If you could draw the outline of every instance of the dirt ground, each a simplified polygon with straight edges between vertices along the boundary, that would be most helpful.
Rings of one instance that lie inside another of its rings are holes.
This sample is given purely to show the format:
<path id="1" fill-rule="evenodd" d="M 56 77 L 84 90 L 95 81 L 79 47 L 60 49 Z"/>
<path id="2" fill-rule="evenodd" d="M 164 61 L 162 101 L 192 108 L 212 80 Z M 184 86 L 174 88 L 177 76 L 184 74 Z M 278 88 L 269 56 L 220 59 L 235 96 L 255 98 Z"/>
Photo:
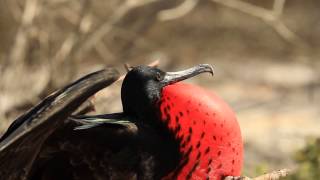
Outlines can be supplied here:
<path id="1" fill-rule="evenodd" d="M 106 66 L 114 66 L 124 73 L 123 63 L 127 62 L 132 65 L 147 64 L 155 60 L 160 60 L 160 68 L 167 71 L 179 70 L 200 63 L 210 63 L 216 68 L 214 78 L 203 75 L 188 81 L 216 92 L 227 101 L 237 114 L 245 143 L 245 172 L 249 174 L 256 168 L 262 166 L 268 169 L 273 169 L 294 167 L 292 154 L 303 147 L 308 137 L 320 137 L 320 90 L 320 71 L 319 50 L 320 43 L 319 2 L 315 0 L 307 0 L 302 3 L 297 0 L 286 1 L 280 12 L 272 8 L 277 1 L 242 1 L 246 6 L 235 1 L 225 4 L 218 0 L 192 1 L 153 2 L 132 4 L 121 1 L 102 2 L 93 0 L 80 2 L 64 1 L 40 2 L 36 0 L 28 0 L 23 2 L 4 0 L 0 0 L 0 64 L 0 135 L 16 117 L 58 88 L 85 74 Z M 98 113 L 104 113 L 121 111 L 120 88 L 121 83 L 118 83 L 99 93 L 95 98 Z M 36 10 L 31 7 L 36 3 Z M 267 20 L 271 17 L 277 20 Z M 165 9 L 172 9 L 168 13 Z"/>

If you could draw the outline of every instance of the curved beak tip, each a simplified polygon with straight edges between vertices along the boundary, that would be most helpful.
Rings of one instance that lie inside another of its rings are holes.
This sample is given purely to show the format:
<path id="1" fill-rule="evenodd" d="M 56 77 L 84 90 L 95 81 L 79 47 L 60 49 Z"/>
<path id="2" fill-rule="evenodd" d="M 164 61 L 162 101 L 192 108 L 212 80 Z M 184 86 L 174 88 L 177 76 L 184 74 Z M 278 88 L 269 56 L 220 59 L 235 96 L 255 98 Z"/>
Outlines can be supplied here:
<path id="1" fill-rule="evenodd" d="M 211 70 L 210 73 L 213 77 L 214 75 L 214 71 L 215 73 L 213 66 L 211 65 L 209 65 Z"/>
<path id="2" fill-rule="evenodd" d="M 214 67 L 212 65 L 208 64 L 202 64 L 199 66 L 204 66 L 205 67 L 207 72 L 209 72 L 213 77 L 214 73 Z"/>

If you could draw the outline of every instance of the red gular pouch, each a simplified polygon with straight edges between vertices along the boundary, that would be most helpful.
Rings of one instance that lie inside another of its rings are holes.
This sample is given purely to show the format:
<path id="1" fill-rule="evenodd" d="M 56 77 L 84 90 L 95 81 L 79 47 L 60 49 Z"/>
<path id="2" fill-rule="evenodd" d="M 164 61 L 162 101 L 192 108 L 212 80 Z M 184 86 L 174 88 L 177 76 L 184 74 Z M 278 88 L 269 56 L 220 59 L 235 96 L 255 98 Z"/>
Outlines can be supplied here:
<path id="1" fill-rule="evenodd" d="M 209 91 L 197 86 L 184 83 L 176 83 L 162 88 L 162 95 L 160 103 L 161 119 L 173 134 L 179 145 L 179 150 L 182 156 L 179 166 L 173 171 L 167 175 L 164 179 L 176 179 L 180 180 L 191 179 L 210 179 L 219 180 L 226 176 L 240 176 L 243 162 L 243 143 L 240 128 L 234 113 L 224 100 L 219 97 L 213 92 Z"/>

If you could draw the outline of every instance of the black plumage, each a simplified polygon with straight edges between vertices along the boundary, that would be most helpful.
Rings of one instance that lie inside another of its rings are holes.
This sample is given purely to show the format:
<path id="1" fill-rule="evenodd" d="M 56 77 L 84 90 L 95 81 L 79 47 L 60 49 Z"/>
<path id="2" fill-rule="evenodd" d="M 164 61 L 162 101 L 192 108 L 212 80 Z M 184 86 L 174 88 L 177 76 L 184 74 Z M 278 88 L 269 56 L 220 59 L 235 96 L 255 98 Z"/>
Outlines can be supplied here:
<path id="1" fill-rule="evenodd" d="M 134 68 L 127 74 L 122 86 L 121 94 L 124 113 L 90 116 L 71 116 L 91 95 L 108 86 L 118 79 L 119 74 L 115 69 L 110 68 L 90 74 L 80 79 L 51 95 L 12 123 L 8 130 L 0 139 L 0 179 L 13 180 L 23 180 L 27 179 L 36 180 L 66 179 L 71 180 L 80 180 L 117 179 L 122 180 L 139 179 L 160 179 L 176 168 L 181 160 L 178 144 L 173 135 L 159 120 L 158 104 L 161 96 L 162 87 L 204 72 L 212 72 L 212 67 L 208 65 L 201 65 L 176 73 L 167 73 L 155 68 L 141 66 Z"/>
<path id="2" fill-rule="evenodd" d="M 0 140 L 0 179 L 13 180 L 26 179 L 30 179 L 33 173 L 37 171 L 34 167 L 46 146 L 44 146 L 51 137 L 57 130 L 64 129 L 74 124 L 75 123 L 66 119 L 85 101 L 96 92 L 109 85 L 118 79 L 119 73 L 112 68 L 107 68 L 107 69 L 90 74 L 78 80 L 44 99 L 44 100 L 14 121 Z M 59 141 L 63 139 L 66 134 L 60 134 L 60 137 Z M 51 142 L 57 144 L 60 142 Z"/>
<path id="3" fill-rule="evenodd" d="M 174 166 L 178 156 L 172 156 L 170 144 L 165 137 L 161 137 L 157 131 L 147 124 L 139 123 L 135 117 L 126 115 L 122 113 L 105 115 L 92 116 L 88 117 L 84 116 L 72 117 L 71 114 L 87 99 L 96 92 L 105 87 L 113 83 L 118 77 L 118 72 L 113 69 L 105 69 L 88 75 L 80 79 L 49 96 L 33 108 L 14 121 L 0 140 L 0 179 L 13 180 L 27 179 L 36 180 L 41 179 L 46 180 L 57 179 L 80 180 L 117 179 L 121 180 L 140 179 L 159 179 L 166 172 Z M 103 119 L 103 123 L 96 123 L 98 119 Z M 161 149 L 168 149 L 162 152 Z M 163 164 L 169 164 L 164 167 Z"/>

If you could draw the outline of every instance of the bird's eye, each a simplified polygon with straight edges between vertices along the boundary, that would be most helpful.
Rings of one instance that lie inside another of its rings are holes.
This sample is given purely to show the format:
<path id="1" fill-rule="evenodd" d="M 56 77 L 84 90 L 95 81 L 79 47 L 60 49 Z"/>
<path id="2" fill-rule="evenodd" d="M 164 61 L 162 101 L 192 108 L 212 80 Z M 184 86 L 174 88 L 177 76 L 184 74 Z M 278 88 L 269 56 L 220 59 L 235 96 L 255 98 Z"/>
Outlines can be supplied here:
<path id="1" fill-rule="evenodd" d="M 156 75 L 156 79 L 159 81 L 163 80 L 163 78 L 159 72 L 157 72 Z"/>

